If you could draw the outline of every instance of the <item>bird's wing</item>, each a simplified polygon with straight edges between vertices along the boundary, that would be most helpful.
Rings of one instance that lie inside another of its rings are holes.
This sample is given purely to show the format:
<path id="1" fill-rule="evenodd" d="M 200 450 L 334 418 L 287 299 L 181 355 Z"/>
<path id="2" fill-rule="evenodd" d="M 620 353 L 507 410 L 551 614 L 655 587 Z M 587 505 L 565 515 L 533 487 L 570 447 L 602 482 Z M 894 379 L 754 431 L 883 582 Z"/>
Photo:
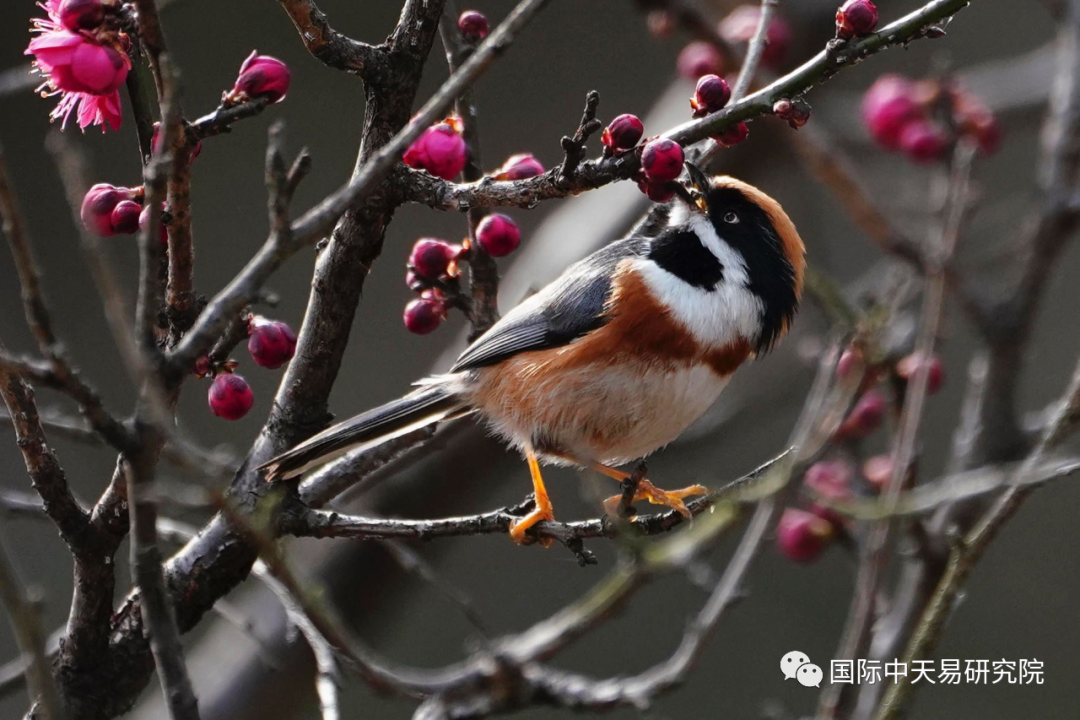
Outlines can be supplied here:
<path id="1" fill-rule="evenodd" d="M 639 255 L 644 251 L 646 241 L 639 237 L 630 237 L 612 243 L 568 268 L 561 276 L 539 292 L 518 305 L 464 351 L 450 371 L 457 372 L 470 370 L 495 364 L 523 352 L 563 346 L 606 324 L 605 306 L 612 287 L 612 276 L 620 260 Z"/>

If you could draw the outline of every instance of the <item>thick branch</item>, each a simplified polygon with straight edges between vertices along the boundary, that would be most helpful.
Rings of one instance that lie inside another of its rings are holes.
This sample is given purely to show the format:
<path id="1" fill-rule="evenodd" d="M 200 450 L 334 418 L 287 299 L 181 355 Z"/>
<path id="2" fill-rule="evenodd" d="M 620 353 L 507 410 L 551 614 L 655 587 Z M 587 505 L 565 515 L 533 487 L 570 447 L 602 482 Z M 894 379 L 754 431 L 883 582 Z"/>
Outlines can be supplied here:
<path id="1" fill-rule="evenodd" d="M 307 49 L 314 57 L 330 67 L 359 75 L 366 82 L 379 84 L 389 75 L 389 60 L 384 50 L 353 39 L 333 29 L 325 16 L 312 0 L 278 0 L 291 19 Z"/>

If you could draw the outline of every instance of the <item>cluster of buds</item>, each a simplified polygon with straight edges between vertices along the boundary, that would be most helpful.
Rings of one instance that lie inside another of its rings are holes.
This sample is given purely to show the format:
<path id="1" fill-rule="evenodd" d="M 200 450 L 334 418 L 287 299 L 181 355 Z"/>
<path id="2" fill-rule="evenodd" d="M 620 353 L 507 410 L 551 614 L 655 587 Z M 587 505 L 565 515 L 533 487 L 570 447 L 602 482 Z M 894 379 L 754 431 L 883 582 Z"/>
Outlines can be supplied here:
<path id="1" fill-rule="evenodd" d="M 100 237 L 107 237 L 119 234 L 132 234 L 138 231 L 144 195 L 142 187 L 125 188 L 102 183 L 93 186 L 85 195 L 80 208 L 80 218 L 86 230 Z"/>
<path id="2" fill-rule="evenodd" d="M 1000 127 L 993 113 L 974 96 L 956 87 L 954 83 L 931 80 L 916 81 L 897 75 L 883 75 L 869 88 L 862 101 L 862 118 L 874 140 L 886 150 L 901 152 L 914 162 L 925 163 L 943 160 L 960 137 L 971 138 L 987 156 L 997 151 L 1001 141 Z"/>
<path id="3" fill-rule="evenodd" d="M 438 328 L 448 315 L 450 308 L 460 304 L 455 301 L 461 297 L 460 285 L 461 263 L 468 262 L 473 252 L 482 252 L 493 257 L 504 257 L 517 249 L 521 241 L 521 232 L 516 222 L 508 216 L 500 213 L 492 213 L 483 218 L 477 225 L 475 233 L 475 247 L 468 238 L 460 244 L 453 244 L 437 238 L 423 238 L 416 241 L 409 256 L 406 275 L 406 285 L 419 296 L 410 301 L 404 309 L 403 320 L 407 329 L 416 334 L 428 334 Z"/>
<path id="4" fill-rule="evenodd" d="M 242 63 L 238 77 L 231 90 L 223 94 L 222 105 L 226 107 L 265 97 L 270 103 L 277 103 L 284 99 L 289 89 L 291 81 L 291 72 L 285 63 L 273 57 L 259 54 L 254 50 Z"/>
<path id="5" fill-rule="evenodd" d="M 706 75 L 723 75 L 727 69 L 726 59 L 715 44 L 701 40 L 688 43 L 680 53 L 677 60 L 677 69 L 680 75 L 690 80 L 697 80 Z M 717 33 L 732 47 L 745 49 L 756 32 L 760 15 L 760 4 L 747 4 L 736 7 L 718 24 Z M 766 44 L 761 60 L 762 66 L 775 71 L 782 64 L 793 36 L 791 28 L 781 16 L 774 15 L 766 32 Z M 650 13 L 648 23 L 650 31 L 658 37 L 666 37 L 674 27 L 675 19 L 666 11 L 661 10 Z"/>
<path id="6" fill-rule="evenodd" d="M 462 172 L 467 162 L 467 148 L 462 136 L 463 126 L 461 119 L 456 116 L 450 116 L 445 120 L 428 128 L 410 146 L 403 155 L 403 163 L 410 167 L 424 170 L 433 175 L 450 181 Z"/>
<path id="7" fill-rule="evenodd" d="M 875 30 L 878 20 L 878 12 L 874 3 L 870 0 L 846 0 L 838 9 L 836 15 L 836 38 L 843 40 L 848 40 L 870 34 Z"/>
<path id="8" fill-rule="evenodd" d="M 94 125 L 119 130 L 122 116 L 119 92 L 132 66 L 129 55 L 130 39 L 121 31 L 117 15 L 120 5 L 119 0 L 48 0 L 40 4 L 47 14 L 47 18 L 34 18 L 32 31 L 38 34 L 30 42 L 24 54 L 34 56 L 33 66 L 45 79 L 39 90 L 44 97 L 60 93 L 61 99 L 50 115 L 53 120 L 60 119 L 64 126 L 73 113 L 81 129 Z"/>
<path id="9" fill-rule="evenodd" d="M 846 531 L 846 519 L 829 506 L 835 502 L 849 499 L 854 496 L 853 489 L 854 470 L 848 461 L 836 459 L 818 461 L 809 467 L 803 475 L 802 484 L 810 497 L 805 508 L 786 508 L 779 522 L 777 534 L 778 548 L 783 555 L 794 562 L 807 563 L 817 560 L 833 540 Z"/>
<path id="10" fill-rule="evenodd" d="M 202 357 L 195 363 L 194 374 L 198 377 L 213 377 L 208 393 L 208 404 L 213 414 L 227 420 L 234 421 L 243 418 L 252 409 L 255 395 L 246 379 L 235 372 L 239 364 L 233 360 L 215 362 L 209 357 Z M 297 338 L 292 329 L 284 322 L 250 314 L 246 321 L 246 332 L 248 336 L 248 350 L 254 363 L 267 369 L 277 369 L 288 363 L 295 354 Z"/>

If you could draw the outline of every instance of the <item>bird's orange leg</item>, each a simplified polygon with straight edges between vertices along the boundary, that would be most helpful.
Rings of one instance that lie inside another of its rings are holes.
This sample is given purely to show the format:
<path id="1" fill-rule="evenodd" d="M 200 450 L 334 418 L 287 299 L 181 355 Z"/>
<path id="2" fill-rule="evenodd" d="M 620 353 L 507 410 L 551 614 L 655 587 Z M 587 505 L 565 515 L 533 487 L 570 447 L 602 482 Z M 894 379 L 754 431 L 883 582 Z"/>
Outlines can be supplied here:
<path id="1" fill-rule="evenodd" d="M 638 483 L 635 494 L 631 502 L 646 500 L 651 503 L 672 508 L 687 518 L 691 515 L 683 500 L 688 497 L 708 494 L 708 490 L 702 485 L 694 485 L 674 491 L 665 491 L 658 488 L 646 479 L 642 478 Z M 631 477 L 630 473 L 595 462 L 588 465 L 598 472 L 621 482 Z M 609 515 L 615 516 L 622 498 L 621 494 L 611 497 L 604 501 L 605 512 Z"/>
<path id="2" fill-rule="evenodd" d="M 527 542 L 526 532 L 539 522 L 554 520 L 553 510 L 551 502 L 543 482 L 538 461 L 531 447 L 526 447 L 526 457 L 529 467 L 533 484 L 535 503 L 535 507 L 533 511 L 510 526 L 510 536 L 517 544 L 523 544 Z M 549 547 L 553 542 L 552 538 L 540 538 L 539 543 L 544 547 Z"/>

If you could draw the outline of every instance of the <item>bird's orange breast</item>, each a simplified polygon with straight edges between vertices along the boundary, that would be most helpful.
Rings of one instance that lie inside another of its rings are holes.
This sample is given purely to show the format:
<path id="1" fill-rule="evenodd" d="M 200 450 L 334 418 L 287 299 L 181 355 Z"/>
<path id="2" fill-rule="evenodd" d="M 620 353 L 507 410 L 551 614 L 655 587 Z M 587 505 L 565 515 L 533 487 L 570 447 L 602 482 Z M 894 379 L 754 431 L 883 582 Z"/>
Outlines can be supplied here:
<path id="1" fill-rule="evenodd" d="M 722 347 L 705 347 L 671 316 L 628 262 L 622 263 L 613 278 L 613 290 L 606 310 L 610 320 L 603 326 L 566 346 L 522 353 L 492 367 L 477 371 L 471 400 L 502 434 L 520 443 L 537 438 L 550 438 L 555 446 L 565 448 L 578 439 L 593 450 L 593 459 L 613 457 L 602 449 L 637 445 L 635 435 L 644 441 L 655 428 L 651 428 L 672 398 L 661 397 L 680 385 L 678 377 L 715 378 L 717 395 L 727 377 L 753 353 L 750 342 L 744 338 Z M 711 403 L 714 397 L 690 419 L 670 418 L 678 425 L 656 447 L 671 440 Z M 679 414 L 677 407 L 665 414 Z"/>

